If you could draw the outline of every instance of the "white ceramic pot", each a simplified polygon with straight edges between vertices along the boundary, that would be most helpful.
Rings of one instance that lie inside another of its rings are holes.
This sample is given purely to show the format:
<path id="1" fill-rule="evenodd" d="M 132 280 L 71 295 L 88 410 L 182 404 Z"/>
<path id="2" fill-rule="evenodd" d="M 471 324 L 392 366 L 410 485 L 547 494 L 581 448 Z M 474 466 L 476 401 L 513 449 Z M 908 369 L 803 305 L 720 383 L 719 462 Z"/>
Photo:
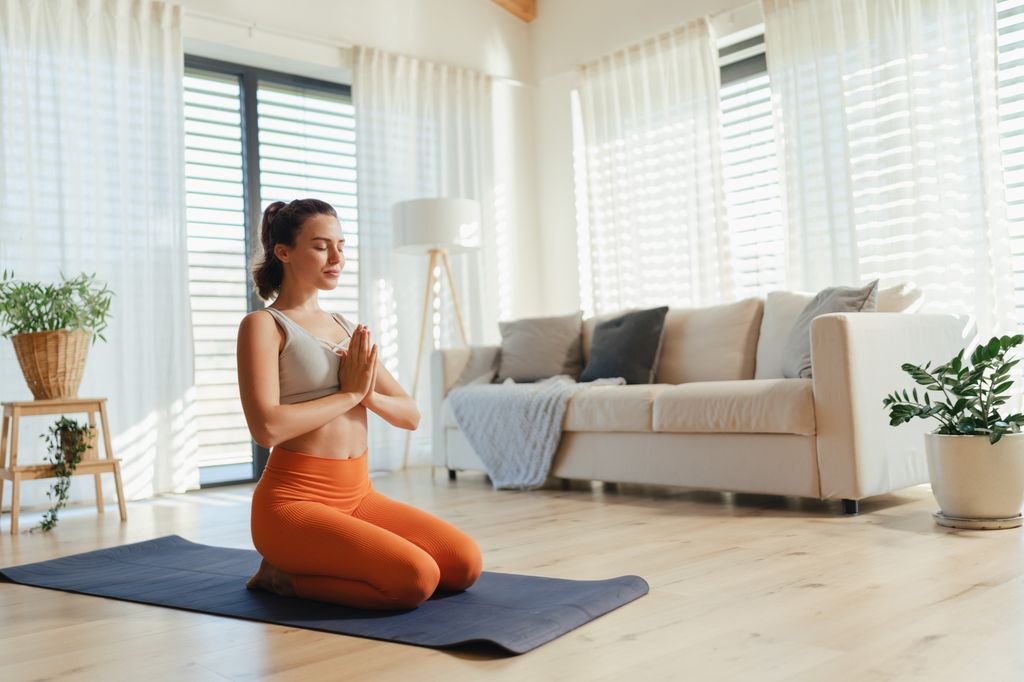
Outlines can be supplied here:
<path id="1" fill-rule="evenodd" d="M 995 519 L 1007 521 L 1020 517 L 1024 501 L 1024 433 L 1004 435 L 997 444 L 991 444 L 987 436 L 958 436 L 929 433 L 925 435 L 927 460 L 932 489 L 941 509 L 941 515 L 935 516 L 940 523 L 957 527 L 1011 527 L 1021 524 L 978 525 L 943 523 L 942 515 L 947 519 L 976 520 Z"/>

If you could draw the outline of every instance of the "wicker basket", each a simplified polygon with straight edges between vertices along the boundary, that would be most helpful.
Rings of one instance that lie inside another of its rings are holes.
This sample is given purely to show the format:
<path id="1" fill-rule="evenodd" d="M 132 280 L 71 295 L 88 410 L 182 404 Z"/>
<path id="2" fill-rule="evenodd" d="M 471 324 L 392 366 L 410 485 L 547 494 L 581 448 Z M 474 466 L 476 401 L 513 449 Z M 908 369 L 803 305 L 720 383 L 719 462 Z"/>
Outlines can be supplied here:
<path id="1" fill-rule="evenodd" d="M 89 348 L 90 333 L 82 329 L 71 330 L 57 330 L 17 334 L 11 337 L 17 357 L 27 384 L 36 400 L 77 397 Z"/>

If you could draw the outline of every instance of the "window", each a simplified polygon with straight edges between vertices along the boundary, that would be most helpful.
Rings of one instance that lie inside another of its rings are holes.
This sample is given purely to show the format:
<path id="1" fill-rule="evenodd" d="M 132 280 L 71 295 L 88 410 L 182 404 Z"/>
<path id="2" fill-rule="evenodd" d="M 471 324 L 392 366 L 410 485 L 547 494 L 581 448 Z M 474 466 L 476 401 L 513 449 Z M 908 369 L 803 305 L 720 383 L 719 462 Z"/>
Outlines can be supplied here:
<path id="1" fill-rule="evenodd" d="M 251 441 L 238 396 L 235 354 L 237 327 L 244 315 L 265 305 L 252 291 L 248 271 L 259 239 L 258 231 L 263 209 L 273 201 L 312 197 L 330 202 L 338 212 L 346 239 L 346 265 L 336 289 L 319 295 L 322 307 L 358 319 L 358 252 L 354 116 L 349 91 L 345 86 L 188 56 L 184 79 L 187 231 L 198 412 L 198 429 L 201 485 L 256 480 L 268 453 Z"/>
<path id="2" fill-rule="evenodd" d="M 764 52 L 763 33 L 752 37 L 739 36 L 730 43 L 728 35 L 720 43 L 719 55 L 721 79 L 720 95 L 723 176 L 727 219 L 729 227 L 737 297 L 762 296 L 770 290 L 785 288 L 785 233 L 782 221 L 780 178 L 769 83 Z M 579 94 L 575 89 L 571 94 L 579 276 L 581 307 L 587 317 L 597 310 L 594 271 L 607 272 L 614 270 L 608 263 L 593 263 L 594 253 L 587 219 L 589 215 L 584 135 Z M 649 227 L 653 236 L 664 227 L 659 223 Z M 668 238 L 662 235 L 649 237 L 653 240 Z M 598 253 L 609 250 L 598 248 Z"/>
<path id="3" fill-rule="evenodd" d="M 768 78 L 762 35 L 722 48 L 720 54 L 722 87 L 720 91 L 724 185 L 738 298 L 763 295 L 771 290 L 784 288 L 785 237 L 782 223 L 780 183 Z"/>
<path id="4" fill-rule="evenodd" d="M 998 90 L 1001 147 L 1002 151 L 1008 216 L 1015 280 L 1017 320 L 1024 323 L 1024 0 L 1001 0 L 997 2 Z"/>

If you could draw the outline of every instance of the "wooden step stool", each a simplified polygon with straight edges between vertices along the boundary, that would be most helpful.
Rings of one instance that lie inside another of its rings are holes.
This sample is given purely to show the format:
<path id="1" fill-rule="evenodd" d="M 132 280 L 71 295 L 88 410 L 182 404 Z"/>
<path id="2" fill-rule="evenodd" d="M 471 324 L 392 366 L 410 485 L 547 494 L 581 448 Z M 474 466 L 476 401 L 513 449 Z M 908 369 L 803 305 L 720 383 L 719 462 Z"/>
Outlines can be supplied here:
<path id="1" fill-rule="evenodd" d="M 17 534 L 21 481 L 54 477 L 52 464 L 18 466 L 17 461 L 19 426 L 19 418 L 26 416 L 87 412 L 89 425 L 96 429 L 95 413 L 99 414 L 104 444 L 105 458 L 99 459 L 96 447 L 97 433 L 93 430 L 93 437 L 71 475 L 94 474 L 97 512 L 104 513 L 101 473 L 112 472 L 114 476 L 121 521 L 125 522 L 127 518 L 120 471 L 120 459 L 113 457 L 112 448 L 105 406 L 106 398 L 60 398 L 42 400 L 3 402 L 3 421 L 0 445 L 0 507 L 2 507 L 4 480 L 10 480 L 13 485 L 11 512 L 11 535 Z M 9 429 L 11 434 L 10 465 L 7 459 Z"/>

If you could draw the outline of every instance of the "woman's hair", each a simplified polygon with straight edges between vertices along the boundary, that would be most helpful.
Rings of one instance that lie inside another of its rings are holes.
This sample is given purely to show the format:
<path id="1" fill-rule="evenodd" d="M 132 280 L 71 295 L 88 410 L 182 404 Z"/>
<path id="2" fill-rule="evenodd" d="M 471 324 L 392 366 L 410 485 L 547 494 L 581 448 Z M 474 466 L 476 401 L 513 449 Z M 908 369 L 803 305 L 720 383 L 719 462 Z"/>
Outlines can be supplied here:
<path id="1" fill-rule="evenodd" d="M 286 203 L 282 201 L 274 202 L 267 206 L 263 215 L 260 231 L 260 243 L 263 251 L 254 259 L 251 271 L 254 287 L 260 297 L 265 300 L 276 298 L 282 283 L 284 275 L 283 263 L 275 256 L 274 249 L 275 244 L 283 244 L 290 247 L 295 246 L 295 239 L 306 219 L 316 215 L 328 215 L 338 218 L 335 210 L 329 203 L 316 199 L 300 199 Z"/>

